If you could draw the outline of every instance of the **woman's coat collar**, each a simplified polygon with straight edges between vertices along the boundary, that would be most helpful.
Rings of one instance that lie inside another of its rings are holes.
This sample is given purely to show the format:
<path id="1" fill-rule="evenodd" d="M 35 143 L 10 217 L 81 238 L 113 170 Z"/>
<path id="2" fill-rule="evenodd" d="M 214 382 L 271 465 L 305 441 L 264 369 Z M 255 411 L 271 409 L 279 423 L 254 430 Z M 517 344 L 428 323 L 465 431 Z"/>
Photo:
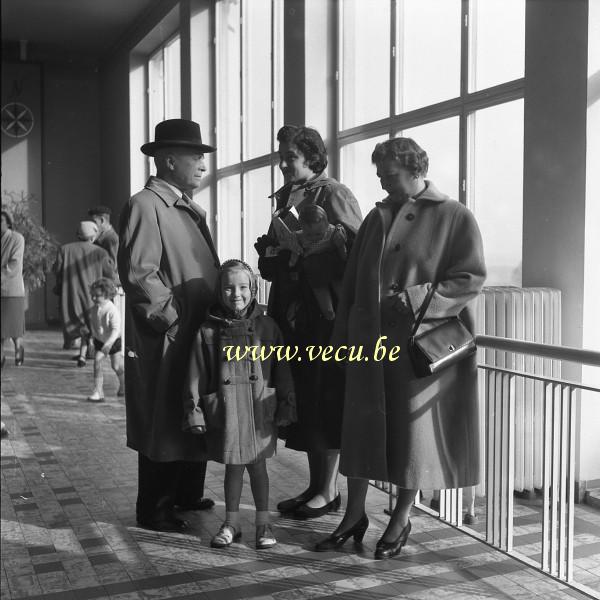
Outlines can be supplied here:
<path id="1" fill-rule="evenodd" d="M 450 200 L 449 196 L 439 191 L 432 181 L 428 180 L 424 180 L 427 186 L 423 192 L 415 198 L 409 198 L 409 202 L 415 202 L 417 203 L 423 201 L 444 202 L 442 201 Z M 394 202 L 389 196 L 380 202 L 375 203 L 380 206 L 388 206 Z"/>
<path id="2" fill-rule="evenodd" d="M 327 174 L 325 170 L 316 177 L 306 182 L 301 186 L 297 189 L 303 189 L 307 191 L 310 191 L 326 185 L 331 182 L 331 178 Z M 285 192 L 289 191 L 293 186 L 293 182 L 288 182 L 268 197 L 270 198 L 279 197 Z"/>

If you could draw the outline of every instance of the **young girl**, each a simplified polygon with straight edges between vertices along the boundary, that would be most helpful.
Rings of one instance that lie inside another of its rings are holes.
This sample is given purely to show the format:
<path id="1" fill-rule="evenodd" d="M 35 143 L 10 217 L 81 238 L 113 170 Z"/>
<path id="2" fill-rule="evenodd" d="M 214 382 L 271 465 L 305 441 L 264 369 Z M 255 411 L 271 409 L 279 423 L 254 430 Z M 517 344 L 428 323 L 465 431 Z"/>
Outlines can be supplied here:
<path id="1" fill-rule="evenodd" d="M 218 304 L 210 310 L 208 317 L 197 334 L 191 357 L 184 401 L 184 429 L 205 436 L 209 459 L 226 465 L 224 486 L 225 490 L 226 518 L 219 531 L 212 539 L 211 547 L 225 548 L 241 538 L 239 508 L 244 470 L 248 470 L 252 492 L 256 507 L 256 549 L 266 549 L 277 543 L 270 526 L 268 515 L 269 481 L 265 461 L 275 453 L 277 438 L 277 426 L 286 426 L 295 420 L 295 398 L 288 364 L 273 357 L 253 360 L 251 356 L 240 358 L 247 346 L 255 346 L 260 351 L 268 353 L 269 347 L 283 344 L 280 330 L 271 318 L 262 314 L 256 303 L 256 279 L 250 267 L 240 260 L 229 260 L 222 265 L 217 282 Z M 236 350 L 241 354 L 239 359 L 235 357 Z M 230 357 L 226 356 L 229 345 Z"/>
<path id="2" fill-rule="evenodd" d="M 110 356 L 111 365 L 119 380 L 119 385 L 117 396 L 124 396 L 124 375 L 123 358 L 121 352 L 121 318 L 118 310 L 112 301 L 116 294 L 115 284 L 110 279 L 102 278 L 95 281 L 90 287 L 91 295 L 94 305 L 90 313 L 90 327 L 95 349 L 94 366 L 94 391 L 87 401 L 94 402 L 104 402 L 102 364 L 105 357 Z"/>

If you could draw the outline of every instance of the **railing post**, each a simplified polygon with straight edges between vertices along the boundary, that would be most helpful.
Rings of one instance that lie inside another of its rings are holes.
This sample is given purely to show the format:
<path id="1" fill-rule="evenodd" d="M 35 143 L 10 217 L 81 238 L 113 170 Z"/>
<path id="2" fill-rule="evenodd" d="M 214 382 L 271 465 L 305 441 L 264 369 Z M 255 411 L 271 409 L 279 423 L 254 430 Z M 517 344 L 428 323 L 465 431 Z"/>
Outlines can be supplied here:
<path id="1" fill-rule="evenodd" d="M 549 399 L 549 392 L 552 393 L 552 384 L 547 384 L 544 386 L 543 403 L 544 426 L 543 431 L 543 472 L 542 495 L 543 500 L 542 517 L 542 555 L 541 566 L 542 570 L 549 572 L 550 566 L 550 544 L 551 532 L 549 522 L 550 518 L 549 501 L 550 477 L 551 434 L 551 403 Z"/>
<path id="2" fill-rule="evenodd" d="M 569 582 L 573 581 L 573 557 L 574 537 L 575 533 L 574 528 L 574 514 L 575 510 L 574 501 L 575 477 L 575 408 L 578 391 L 574 391 L 572 387 L 568 385 L 567 406 L 567 432 L 566 430 L 567 441 L 566 445 L 568 454 L 566 482 L 567 484 L 566 495 L 567 513 L 566 536 L 566 567 L 565 580 Z"/>
<path id="3" fill-rule="evenodd" d="M 542 369 L 540 357 L 552 360 L 571 360 L 600 367 L 600 353 L 596 352 L 484 336 L 482 346 L 495 350 L 494 356 L 486 352 L 486 357 L 509 365 L 478 364 L 483 374 L 478 383 L 481 398 L 485 479 L 486 525 L 484 535 L 465 527 L 465 532 L 558 580 L 568 583 L 572 587 L 594 597 L 588 586 L 573 581 L 575 484 L 576 402 L 582 390 L 598 393 L 600 389 L 583 383 L 554 378 L 556 367 L 552 364 L 552 374 Z M 514 500 L 515 484 L 518 489 L 542 489 L 541 555 L 540 562 L 514 548 Z M 462 529 L 463 489 L 439 490 L 439 519 Z M 372 483 L 387 492 L 391 511 L 394 493 L 392 484 Z M 504 352 L 527 354 L 528 358 L 521 361 L 506 360 Z M 418 492 L 415 504 L 421 504 Z M 524 420 L 527 427 L 517 427 Z M 422 506 L 428 514 L 434 512 Z M 523 460 L 517 464 L 516 457 Z"/>
<path id="4" fill-rule="evenodd" d="M 507 465 L 505 498 L 506 502 L 504 519 L 505 523 L 505 549 L 510 552 L 513 547 L 513 526 L 514 522 L 513 518 L 514 504 L 514 482 L 515 460 L 514 450 L 515 444 L 515 381 L 513 375 L 508 375 L 508 398 L 506 399 L 507 411 L 505 425 L 505 430 L 507 435 L 506 444 Z"/>

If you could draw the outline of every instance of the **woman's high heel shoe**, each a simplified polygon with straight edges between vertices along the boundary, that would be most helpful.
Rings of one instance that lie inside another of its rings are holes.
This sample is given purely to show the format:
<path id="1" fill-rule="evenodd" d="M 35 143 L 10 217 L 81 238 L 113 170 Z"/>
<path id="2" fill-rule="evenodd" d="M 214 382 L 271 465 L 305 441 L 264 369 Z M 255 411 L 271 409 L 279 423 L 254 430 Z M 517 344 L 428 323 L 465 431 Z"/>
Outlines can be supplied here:
<path id="1" fill-rule="evenodd" d="M 22 366 L 24 362 L 24 348 L 22 347 L 15 351 L 15 365 L 18 366 Z"/>
<path id="2" fill-rule="evenodd" d="M 398 538 L 392 542 L 385 542 L 382 537 L 377 543 L 374 557 L 377 559 L 385 559 L 394 557 L 399 554 L 402 548 L 406 543 L 411 530 L 411 523 L 409 519 L 407 524 L 403 529 Z"/>
<path id="3" fill-rule="evenodd" d="M 316 544 L 315 549 L 316 551 L 321 552 L 333 550 L 339 548 L 351 537 L 353 537 L 356 543 L 361 543 L 364 537 L 366 531 L 369 525 L 369 521 L 367 515 L 363 513 L 363 515 L 355 525 L 343 532 L 333 534 Z"/>

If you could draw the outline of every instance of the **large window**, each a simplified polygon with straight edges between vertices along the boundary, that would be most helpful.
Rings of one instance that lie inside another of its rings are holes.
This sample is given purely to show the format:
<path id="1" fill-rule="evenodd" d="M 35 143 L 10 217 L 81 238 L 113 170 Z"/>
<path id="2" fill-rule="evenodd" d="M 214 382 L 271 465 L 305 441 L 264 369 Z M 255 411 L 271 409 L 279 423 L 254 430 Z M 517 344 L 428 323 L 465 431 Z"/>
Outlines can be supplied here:
<path id="1" fill-rule="evenodd" d="M 470 128 L 473 134 L 470 149 L 472 172 L 470 179 L 468 204 L 476 215 L 482 234 L 488 272 L 487 285 L 522 285 L 522 236 L 523 142 L 523 100 L 518 100 L 477 111 L 470 116 Z"/>
<path id="2" fill-rule="evenodd" d="M 429 177 L 441 191 L 466 204 L 474 211 L 483 232 L 490 284 L 521 284 L 524 54 L 525 22 L 525 0 L 340 0 L 338 16 L 338 124 L 337 141 L 340 163 L 340 179 L 354 191 L 365 214 L 384 196 L 370 161 L 371 152 L 378 141 L 396 136 L 412 137 L 427 151 L 430 159 Z"/>
<path id="3" fill-rule="evenodd" d="M 180 56 L 181 52 L 180 37 L 175 36 L 150 56 L 147 65 L 148 95 L 148 124 L 149 138 L 153 139 L 154 129 L 157 124 L 166 119 L 181 117 L 181 75 Z M 147 159 L 147 171 L 151 174 L 155 174 L 155 167 L 152 158 Z"/>
<path id="4" fill-rule="evenodd" d="M 148 62 L 149 106 L 149 128 L 152 133 L 156 124 L 163 120 L 171 118 L 179 118 L 181 114 L 181 95 L 180 36 L 175 36 L 151 56 Z"/>
<path id="5" fill-rule="evenodd" d="M 257 258 L 253 245 L 257 236 L 266 232 L 270 221 L 272 202 L 269 197 L 278 181 L 274 156 L 276 131 L 282 124 L 281 86 L 282 82 L 282 0 L 218 0 L 215 9 L 216 50 L 216 127 L 217 137 L 216 204 L 218 249 L 222 259 L 241 258 L 256 268 Z"/>
<path id="6" fill-rule="evenodd" d="M 470 18 L 472 25 L 470 29 L 470 44 L 474 51 L 471 54 L 472 67 L 469 74 L 469 91 L 479 90 L 524 77 L 525 20 L 525 2 L 521 0 L 479 0 L 471 2 Z"/>
<path id="7" fill-rule="evenodd" d="M 382 135 L 358 141 L 342 146 L 340 156 L 340 163 L 342 175 L 342 180 L 353 192 L 359 203 L 363 217 L 368 213 L 376 202 L 385 198 L 386 194 L 382 189 L 376 174 L 376 169 L 371 163 L 371 155 L 376 144 L 388 139 L 386 135 Z"/>
<path id="8" fill-rule="evenodd" d="M 341 128 L 346 129 L 386 117 L 389 113 L 389 98 L 390 40 L 389 36 L 390 6 L 389 0 L 346 0 L 340 3 L 341 11 L 341 29 L 344 33 L 344 41 L 341 50 L 341 76 L 343 81 L 341 98 L 340 121 Z"/>
<path id="9" fill-rule="evenodd" d="M 461 0 L 404 0 L 397 5 L 396 28 L 397 50 L 396 67 L 396 113 L 402 113 L 456 97 L 460 95 L 461 21 Z"/>

